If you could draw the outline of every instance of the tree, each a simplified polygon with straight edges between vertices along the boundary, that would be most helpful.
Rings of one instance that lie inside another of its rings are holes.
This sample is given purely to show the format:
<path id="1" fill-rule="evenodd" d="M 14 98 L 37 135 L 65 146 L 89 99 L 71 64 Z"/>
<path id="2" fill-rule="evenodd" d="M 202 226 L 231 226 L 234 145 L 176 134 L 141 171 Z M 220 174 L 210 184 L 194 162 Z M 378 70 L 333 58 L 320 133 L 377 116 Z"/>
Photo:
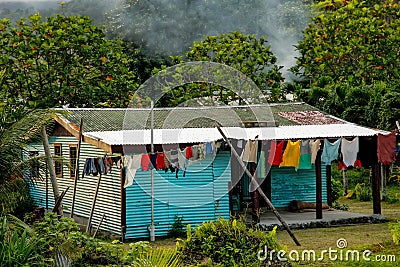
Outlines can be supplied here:
<path id="1" fill-rule="evenodd" d="M 27 19 L 21 18 L 14 28 L 7 19 L 0 20 L 0 68 L 5 70 L 5 74 L 0 86 L 1 92 L 0 96 L 6 104 L 17 106 L 22 105 L 34 108 L 43 108 L 67 105 L 80 107 L 101 106 L 126 106 L 132 94 L 137 87 L 134 73 L 129 70 L 130 59 L 123 53 L 120 42 L 107 40 L 101 29 L 93 25 L 91 20 L 87 17 L 66 17 L 59 15 L 51 16 L 45 22 L 40 15 L 36 14 Z"/>
<path id="2" fill-rule="evenodd" d="M 400 64 L 399 58 L 400 34 L 398 30 L 400 26 L 400 6 L 393 0 L 383 1 L 322 1 L 316 5 L 319 9 L 319 13 L 313 18 L 312 22 L 304 32 L 304 38 L 296 47 L 301 54 L 293 71 L 301 75 L 306 79 L 314 82 L 323 76 L 330 76 L 335 83 L 348 83 L 353 85 L 372 84 L 377 81 L 388 81 L 400 78 L 399 68 Z"/>
<path id="3" fill-rule="evenodd" d="M 281 97 L 280 93 L 281 83 L 283 79 L 280 69 L 283 68 L 276 65 L 277 59 L 272 52 L 267 44 L 266 37 L 256 38 L 256 35 L 248 35 L 237 31 L 216 36 L 208 36 L 203 40 L 199 42 L 195 42 L 191 48 L 186 54 L 187 61 L 206 61 L 224 64 L 237 70 L 244 74 L 255 83 L 268 100 L 273 101 L 278 101 Z M 236 93 L 220 86 L 201 83 L 187 85 L 183 87 L 173 88 L 170 93 L 165 96 L 162 103 L 174 106 L 182 102 L 198 97 L 212 97 L 227 104 L 233 101 L 241 100 Z"/>
<path id="4" fill-rule="evenodd" d="M 53 119 L 54 115 L 50 110 L 38 110 L 32 111 L 25 111 L 23 118 L 14 121 L 9 123 L 7 128 L 0 128 L 0 167 L 2 171 L 0 173 L 0 215 L 11 213 L 15 213 L 19 211 L 26 211 L 32 203 L 29 200 L 29 189 L 28 184 L 33 182 L 33 178 L 39 178 L 39 171 L 34 175 L 28 175 L 32 172 L 35 172 L 37 168 L 44 170 L 43 160 L 40 156 L 30 155 L 27 146 L 29 141 L 40 141 L 40 130 L 42 125 L 45 125 Z"/>

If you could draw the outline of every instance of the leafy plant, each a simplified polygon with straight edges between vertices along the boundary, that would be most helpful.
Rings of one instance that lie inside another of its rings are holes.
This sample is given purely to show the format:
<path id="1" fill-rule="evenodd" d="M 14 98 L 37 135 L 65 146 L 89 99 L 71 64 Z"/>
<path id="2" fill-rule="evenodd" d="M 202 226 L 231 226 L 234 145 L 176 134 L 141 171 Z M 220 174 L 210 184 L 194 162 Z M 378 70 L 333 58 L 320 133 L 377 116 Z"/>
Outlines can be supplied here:
<path id="1" fill-rule="evenodd" d="M 136 261 L 134 266 L 143 267 L 166 266 L 171 267 L 175 267 L 182 266 L 180 258 L 178 253 L 176 249 L 159 247 L 157 248 L 151 249 L 146 253 L 144 254 Z"/>
<path id="2" fill-rule="evenodd" d="M 171 228 L 168 232 L 168 236 L 173 237 L 184 237 L 185 233 L 185 228 L 184 230 L 185 225 L 183 222 L 183 216 L 178 216 L 180 215 L 176 214 L 175 213 L 173 225 L 172 223 Z"/>
<path id="3" fill-rule="evenodd" d="M 348 211 L 349 209 L 349 205 L 347 204 L 342 204 L 338 201 L 336 201 L 332 204 L 332 208 L 339 210 Z"/>
<path id="4" fill-rule="evenodd" d="M 395 222 L 389 223 L 389 229 L 391 230 L 393 242 L 397 245 L 399 245 L 400 241 L 400 221 Z"/>
<path id="5" fill-rule="evenodd" d="M 11 217 L 13 222 L 9 222 L 6 216 L 0 218 L 1 222 L 0 229 L 0 258 L 1 266 L 9 267 L 20 266 L 45 266 L 46 259 L 42 256 L 41 252 L 46 246 L 46 242 L 39 236 L 27 225 L 15 217 Z"/>
<path id="6" fill-rule="evenodd" d="M 239 220 L 227 220 L 220 218 L 216 221 L 206 222 L 197 228 L 192 232 L 189 224 L 187 228 L 187 240 L 179 240 L 177 246 L 179 252 L 185 264 L 197 264 L 206 263 L 211 261 L 214 266 L 261 266 L 266 263 L 257 259 L 257 252 L 263 249 L 267 246 L 268 250 L 279 250 L 279 246 L 274 237 L 276 229 L 268 233 L 257 228 L 247 228 L 245 224 Z"/>
<path id="7" fill-rule="evenodd" d="M 363 183 L 359 184 L 357 184 L 354 191 L 356 195 L 357 200 L 362 201 L 370 201 L 372 198 L 372 190 L 370 186 L 366 185 Z"/>

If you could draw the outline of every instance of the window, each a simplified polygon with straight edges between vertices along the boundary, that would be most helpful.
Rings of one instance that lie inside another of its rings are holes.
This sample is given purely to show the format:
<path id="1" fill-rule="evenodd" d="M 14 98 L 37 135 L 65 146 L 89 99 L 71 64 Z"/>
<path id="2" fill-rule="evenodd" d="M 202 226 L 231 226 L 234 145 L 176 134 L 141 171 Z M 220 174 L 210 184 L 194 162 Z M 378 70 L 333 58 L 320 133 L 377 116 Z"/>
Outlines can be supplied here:
<path id="1" fill-rule="evenodd" d="M 55 160 L 55 173 L 57 177 L 62 177 L 62 163 L 60 158 L 62 155 L 62 148 L 61 144 L 54 144 L 54 154 L 57 158 Z"/>
<path id="2" fill-rule="evenodd" d="M 70 169 L 70 177 L 71 179 L 75 179 L 75 171 L 77 156 L 77 145 L 70 145 L 69 148 L 69 156 L 71 168 Z"/>
<path id="3" fill-rule="evenodd" d="M 37 158 L 35 158 L 39 156 L 39 152 L 37 151 L 30 151 L 28 152 L 29 162 L 29 175 L 31 179 L 35 179 L 39 178 L 39 162 Z"/>

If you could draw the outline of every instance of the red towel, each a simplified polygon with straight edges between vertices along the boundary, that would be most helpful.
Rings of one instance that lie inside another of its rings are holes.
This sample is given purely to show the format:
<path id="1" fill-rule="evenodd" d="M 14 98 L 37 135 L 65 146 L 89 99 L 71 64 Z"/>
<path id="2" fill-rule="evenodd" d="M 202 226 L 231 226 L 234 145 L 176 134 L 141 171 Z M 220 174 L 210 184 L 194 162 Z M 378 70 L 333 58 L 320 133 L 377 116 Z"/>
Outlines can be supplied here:
<path id="1" fill-rule="evenodd" d="M 271 143 L 270 150 L 269 154 L 268 161 L 269 164 L 274 166 L 278 165 L 282 162 L 284 143 L 285 145 L 285 141 L 282 141 L 277 144 L 276 141 L 272 140 Z"/>
<path id="2" fill-rule="evenodd" d="M 147 171 L 149 170 L 150 158 L 150 154 L 142 154 L 141 163 L 142 169 L 143 171 Z"/>
<path id="3" fill-rule="evenodd" d="M 391 133 L 386 135 L 382 134 L 378 134 L 377 143 L 377 149 L 378 161 L 384 164 L 384 165 L 388 165 L 395 160 L 396 152 L 396 133 L 397 132 L 393 131 Z"/>

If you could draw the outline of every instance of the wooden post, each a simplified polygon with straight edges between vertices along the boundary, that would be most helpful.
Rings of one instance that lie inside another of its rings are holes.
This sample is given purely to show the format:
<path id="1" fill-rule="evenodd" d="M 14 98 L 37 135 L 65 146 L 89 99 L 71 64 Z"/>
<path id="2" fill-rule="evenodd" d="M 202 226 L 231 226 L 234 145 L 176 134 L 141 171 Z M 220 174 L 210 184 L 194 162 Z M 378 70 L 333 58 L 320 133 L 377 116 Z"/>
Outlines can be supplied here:
<path id="1" fill-rule="evenodd" d="M 347 173 L 347 169 L 343 169 L 342 171 L 343 185 L 344 189 L 343 187 L 343 194 L 345 197 L 348 193 L 348 182 Z"/>
<path id="2" fill-rule="evenodd" d="M 96 168 L 98 169 L 99 173 L 99 177 L 98 179 L 96 188 L 95 193 L 93 197 L 91 209 L 89 215 L 88 221 L 87 223 L 86 232 L 89 232 L 90 230 L 90 226 L 93 215 L 94 209 L 95 209 L 95 205 L 98 194 L 99 189 L 102 176 L 99 165 L 100 164 L 96 163 Z"/>
<path id="3" fill-rule="evenodd" d="M 260 221 L 260 208 L 259 195 L 258 190 L 256 190 L 252 192 L 252 221 L 255 223 L 259 223 Z M 251 172 L 252 176 L 256 176 L 256 167 L 257 167 L 256 163 L 252 163 L 254 162 L 250 163 L 251 168 Z M 256 184 L 253 185 L 259 187 L 260 187 L 260 185 Z"/>
<path id="4" fill-rule="evenodd" d="M 121 199 L 120 197 L 121 205 L 121 241 L 124 242 L 127 229 L 126 224 L 126 188 L 124 188 L 125 178 L 126 180 L 126 175 L 124 171 L 124 168 L 121 168 L 120 171 L 120 185 Z"/>
<path id="5" fill-rule="evenodd" d="M 45 151 L 46 161 L 49 173 L 53 191 L 54 198 L 56 203 L 59 197 L 59 192 L 56 174 L 55 173 L 54 162 L 51 154 L 50 147 L 47 134 L 46 131 L 46 127 L 42 125 L 41 131 L 44 150 Z M 59 207 L 57 210 L 57 214 L 62 216 L 63 214 L 62 205 L 61 201 Z"/>
<path id="6" fill-rule="evenodd" d="M 289 234 L 297 246 L 301 246 L 300 242 L 297 239 L 294 235 L 290 228 L 275 208 L 272 203 L 265 194 L 262 190 L 260 186 L 257 186 L 257 191 L 274 213 L 277 218 L 282 224 L 285 229 Z M 256 184 L 256 179 L 249 171 L 240 158 L 236 151 L 233 147 L 229 140 L 219 126 L 217 126 L 218 131 L 219 131 L 224 139 L 231 149 L 231 151 L 237 160 L 240 165 L 249 177 L 251 177 L 251 181 L 254 181 Z"/>
<path id="7" fill-rule="evenodd" d="M 73 192 L 71 208 L 70 218 L 73 218 L 74 209 L 75 203 L 75 199 L 77 187 L 77 183 L 79 175 L 79 166 L 80 152 L 82 137 L 83 129 L 82 131 L 83 124 L 83 120 L 81 117 L 79 131 L 79 136 L 77 150 L 77 155 L 75 165 L 75 175 Z"/>
<path id="8" fill-rule="evenodd" d="M 372 167 L 373 176 L 372 174 L 372 181 L 371 185 L 372 187 L 373 207 L 373 213 L 376 214 L 381 214 L 381 206 L 380 187 L 380 182 L 379 167 L 379 163 L 374 163 Z"/>
<path id="9" fill-rule="evenodd" d="M 387 196 L 386 186 L 387 168 L 381 162 L 380 166 L 381 170 L 380 174 L 381 178 L 381 189 L 382 187 L 381 199 L 382 201 L 386 200 Z"/>
<path id="10" fill-rule="evenodd" d="M 322 219 L 323 215 L 322 214 L 322 170 L 321 157 L 322 151 L 320 150 L 318 150 L 316 159 L 315 163 L 316 173 L 316 219 Z"/>
<path id="11" fill-rule="evenodd" d="M 332 178 L 331 165 L 326 165 L 326 176 L 327 180 L 326 182 L 327 194 L 327 198 L 328 206 L 330 206 L 331 208 L 333 200 L 332 199 Z"/>

